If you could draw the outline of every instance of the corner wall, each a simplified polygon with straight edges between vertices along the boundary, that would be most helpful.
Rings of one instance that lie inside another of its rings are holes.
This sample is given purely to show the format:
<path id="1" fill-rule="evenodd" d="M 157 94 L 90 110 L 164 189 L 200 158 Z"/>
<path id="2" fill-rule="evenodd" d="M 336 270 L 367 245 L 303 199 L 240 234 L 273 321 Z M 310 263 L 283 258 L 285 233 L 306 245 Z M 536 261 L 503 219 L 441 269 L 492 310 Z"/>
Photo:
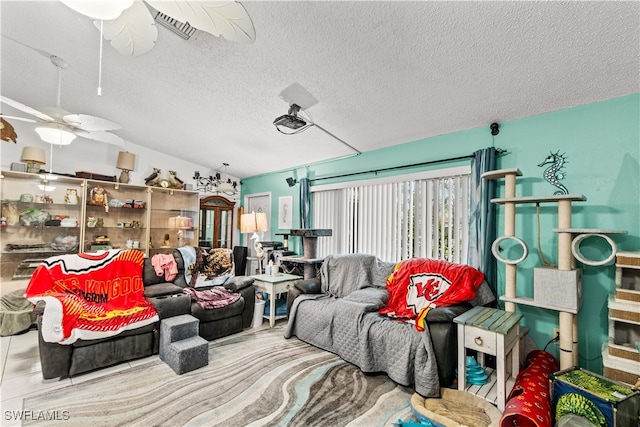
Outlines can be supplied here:
<path id="1" fill-rule="evenodd" d="M 512 121 L 500 124 L 500 134 L 493 138 L 487 126 L 411 142 L 345 159 L 301 166 L 294 169 L 243 179 L 242 195 L 265 192 L 273 194 L 270 226 L 277 223 L 278 197 L 294 195 L 294 228 L 300 227 L 298 186 L 288 187 L 286 177 L 300 178 L 308 175 L 309 179 L 468 155 L 479 149 L 494 145 L 508 151 L 498 161 L 498 168 L 520 168 L 523 174 L 517 182 L 516 194 L 520 196 L 549 195 L 556 190 L 542 178 L 543 168 L 538 166 L 551 151 L 558 151 L 567 155 L 566 178 L 562 181 L 572 194 L 584 194 L 588 201 L 574 204 L 572 227 L 618 229 L 627 230 L 629 235 L 614 237 L 620 250 L 640 252 L 640 93 L 628 96 Z M 594 267 L 584 266 L 583 293 L 583 306 L 579 316 L 579 332 L 580 366 L 595 372 L 602 372 L 602 363 L 599 357 L 601 345 L 608 339 L 607 298 L 614 288 L 614 266 Z M 524 240 L 531 249 L 528 258 L 518 266 L 518 295 L 532 296 L 533 267 L 542 265 L 537 250 L 537 219 L 535 206 L 522 205 L 516 209 L 516 235 Z M 558 325 L 557 312 L 539 308 L 518 306 L 532 337 L 539 348 L 543 348 L 553 335 L 552 329 Z M 557 226 L 556 206 L 541 205 L 540 217 L 541 233 L 540 246 L 545 258 L 551 262 L 557 262 L 557 237 L 550 230 Z M 468 164 L 468 160 L 378 174 L 377 177 Z M 498 262 L 498 292 L 504 292 L 504 266 Z M 322 184 L 332 182 L 372 178 L 374 173 L 331 181 L 317 181 Z M 504 223 L 502 209 L 498 208 L 498 236 L 502 233 Z M 302 245 L 293 237 L 289 244 L 300 254 Z M 270 228 L 271 235 L 284 231 Z M 498 188 L 498 195 L 504 195 L 503 188 Z M 557 353 L 553 345 L 548 350 Z"/>

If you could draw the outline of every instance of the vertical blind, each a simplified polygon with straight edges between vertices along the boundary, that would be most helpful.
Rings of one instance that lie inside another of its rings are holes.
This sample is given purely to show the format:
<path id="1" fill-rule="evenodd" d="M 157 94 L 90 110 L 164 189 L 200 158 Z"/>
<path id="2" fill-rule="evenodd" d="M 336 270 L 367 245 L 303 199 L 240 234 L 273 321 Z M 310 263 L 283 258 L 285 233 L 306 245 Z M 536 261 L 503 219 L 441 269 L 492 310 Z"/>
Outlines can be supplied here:
<path id="1" fill-rule="evenodd" d="M 383 180 L 375 180 L 313 188 L 312 207 L 313 228 L 332 228 L 332 236 L 318 239 L 318 256 L 323 257 L 332 254 L 359 253 L 373 254 L 385 261 L 396 261 L 417 257 L 427 257 L 461 263 L 466 261 L 468 244 L 469 222 L 469 192 L 470 168 L 455 168 L 427 174 L 421 178 L 414 175 Z"/>

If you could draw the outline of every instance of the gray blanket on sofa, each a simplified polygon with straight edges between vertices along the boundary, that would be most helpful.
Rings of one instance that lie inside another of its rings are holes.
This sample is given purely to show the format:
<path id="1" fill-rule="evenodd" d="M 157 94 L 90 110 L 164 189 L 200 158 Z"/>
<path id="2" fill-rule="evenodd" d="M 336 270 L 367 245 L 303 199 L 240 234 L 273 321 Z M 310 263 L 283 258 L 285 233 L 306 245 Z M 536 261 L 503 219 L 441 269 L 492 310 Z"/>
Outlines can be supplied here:
<path id="1" fill-rule="evenodd" d="M 385 282 L 393 270 L 394 263 L 385 263 L 370 255 L 351 255 L 331 256 L 326 258 L 321 269 L 321 295 L 302 295 L 295 300 L 289 314 L 289 322 L 285 331 L 285 337 L 297 336 L 301 340 L 336 354 L 345 360 L 357 366 L 364 372 L 385 372 L 393 380 L 403 385 L 414 385 L 416 392 L 426 397 L 438 397 L 440 388 L 436 361 L 428 329 L 423 332 L 416 331 L 413 325 L 393 320 L 378 314 L 378 310 L 385 304 L 388 298 Z"/>

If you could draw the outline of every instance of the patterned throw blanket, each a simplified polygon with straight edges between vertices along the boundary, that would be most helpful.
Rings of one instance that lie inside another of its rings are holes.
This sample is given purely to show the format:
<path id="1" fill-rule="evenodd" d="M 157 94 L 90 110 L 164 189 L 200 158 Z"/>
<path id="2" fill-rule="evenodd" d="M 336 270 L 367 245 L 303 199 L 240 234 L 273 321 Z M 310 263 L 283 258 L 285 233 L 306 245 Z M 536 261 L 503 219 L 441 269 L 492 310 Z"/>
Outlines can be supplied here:
<path id="1" fill-rule="evenodd" d="M 35 271 L 24 294 L 26 298 L 34 304 L 41 300 L 46 303 L 42 320 L 42 337 L 47 342 L 71 344 L 80 339 L 98 339 L 113 336 L 123 331 L 138 328 L 157 321 L 158 317 L 154 307 L 144 299 L 142 274 L 144 254 L 137 250 L 111 250 L 92 254 L 84 253 L 51 257 L 45 260 Z"/>
<path id="2" fill-rule="evenodd" d="M 212 289 L 199 291 L 192 288 L 185 288 L 184 292 L 190 295 L 191 301 L 196 302 L 204 309 L 213 309 L 223 307 L 231 304 L 237 301 L 242 296 L 238 293 L 233 292 L 221 286 L 214 286 Z"/>

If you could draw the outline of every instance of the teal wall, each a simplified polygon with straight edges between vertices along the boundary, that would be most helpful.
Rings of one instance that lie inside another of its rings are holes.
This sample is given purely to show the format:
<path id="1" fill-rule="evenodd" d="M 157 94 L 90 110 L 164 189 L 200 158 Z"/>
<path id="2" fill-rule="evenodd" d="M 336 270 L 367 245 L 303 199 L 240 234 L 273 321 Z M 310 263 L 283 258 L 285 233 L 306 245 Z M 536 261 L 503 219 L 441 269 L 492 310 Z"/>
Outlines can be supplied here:
<path id="1" fill-rule="evenodd" d="M 620 250 L 640 252 L 640 93 L 628 96 L 507 122 L 500 123 L 500 134 L 494 137 L 490 133 L 489 126 L 429 138 L 373 151 L 354 157 L 302 166 L 298 168 L 242 179 L 242 195 L 265 192 L 272 193 L 272 217 L 269 224 L 277 224 L 277 210 L 278 196 L 294 195 L 294 228 L 299 227 L 299 185 L 289 188 L 285 180 L 288 176 L 316 178 L 467 155 L 491 145 L 508 151 L 498 159 L 498 168 L 519 168 L 524 175 L 517 180 L 516 196 L 551 195 L 555 189 L 542 178 L 543 167 L 537 167 L 551 151 L 559 151 L 567 156 L 566 177 L 563 182 L 571 194 L 584 194 L 588 201 L 573 203 L 572 227 L 628 230 L 628 235 L 614 237 Z M 602 372 L 601 345 L 608 338 L 607 299 L 614 288 L 614 266 L 583 267 L 583 306 L 579 316 L 579 334 L 580 366 L 596 372 Z M 527 259 L 518 265 L 518 296 L 532 296 L 533 268 L 541 265 L 537 247 L 537 218 L 535 205 L 518 205 L 516 212 L 516 235 L 524 240 L 530 249 Z M 553 336 L 552 330 L 559 325 L 556 311 L 518 305 L 535 343 L 542 349 Z M 555 204 L 542 204 L 540 212 L 540 246 L 545 258 L 551 262 L 557 262 L 556 235 L 550 230 L 557 226 L 557 212 Z M 584 254 L 598 259 L 607 257 L 607 249 L 594 239 L 584 243 Z M 385 173 L 389 175 L 468 164 L 468 160 Z M 499 263 L 498 292 L 504 293 L 504 266 Z M 498 235 L 503 234 L 503 209 L 498 207 Z M 300 254 L 301 249 L 299 239 L 292 238 L 289 245 Z M 373 178 L 373 173 L 334 181 Z M 547 348 L 557 356 L 556 346 Z M 316 184 L 327 184 L 332 180 L 321 180 Z M 504 195 L 504 190 L 500 187 L 497 195 Z M 279 231 L 271 229 L 272 236 Z"/>

